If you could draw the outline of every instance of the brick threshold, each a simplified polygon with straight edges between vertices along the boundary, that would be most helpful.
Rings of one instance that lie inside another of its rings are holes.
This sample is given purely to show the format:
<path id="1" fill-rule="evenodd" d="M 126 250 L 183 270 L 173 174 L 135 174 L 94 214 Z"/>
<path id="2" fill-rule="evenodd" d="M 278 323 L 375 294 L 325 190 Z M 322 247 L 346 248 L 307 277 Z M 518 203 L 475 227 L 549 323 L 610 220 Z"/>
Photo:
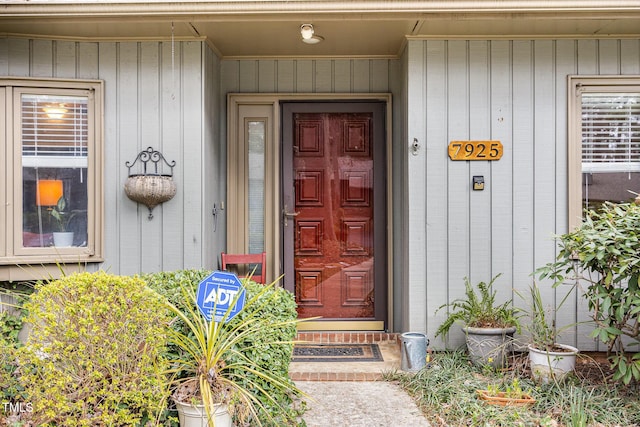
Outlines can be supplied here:
<path id="1" fill-rule="evenodd" d="M 297 342 L 332 344 L 346 344 L 350 343 L 355 344 L 384 343 L 391 342 L 399 345 L 399 334 L 395 333 L 373 332 L 308 332 L 304 331 L 298 333 L 296 339 Z M 290 372 L 288 376 L 294 381 L 381 381 L 383 375 L 380 369 L 375 372 Z M 326 362 L 329 364 L 340 364 L 337 362 Z"/>
<path id="2" fill-rule="evenodd" d="M 292 381 L 347 381 L 351 382 L 366 381 L 381 381 L 383 376 L 382 373 L 363 373 L 357 372 L 353 373 L 349 372 L 290 372 L 289 376 Z"/>
<path id="3" fill-rule="evenodd" d="M 298 341 L 312 343 L 341 344 L 343 343 L 362 344 L 372 343 L 391 342 L 399 344 L 399 333 L 369 332 L 313 332 L 298 332 L 296 339 Z"/>

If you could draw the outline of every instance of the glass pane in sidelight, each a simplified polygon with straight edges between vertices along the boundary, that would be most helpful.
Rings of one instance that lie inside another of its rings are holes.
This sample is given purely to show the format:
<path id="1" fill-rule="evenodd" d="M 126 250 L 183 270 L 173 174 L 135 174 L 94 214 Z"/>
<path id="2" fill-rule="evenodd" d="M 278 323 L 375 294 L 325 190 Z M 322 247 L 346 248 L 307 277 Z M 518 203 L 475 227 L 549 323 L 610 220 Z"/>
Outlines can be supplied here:
<path id="1" fill-rule="evenodd" d="M 264 198 L 265 186 L 265 121 L 247 121 L 248 145 L 248 220 L 249 242 L 249 253 L 260 253 L 264 251 L 264 218 L 265 202 Z"/>

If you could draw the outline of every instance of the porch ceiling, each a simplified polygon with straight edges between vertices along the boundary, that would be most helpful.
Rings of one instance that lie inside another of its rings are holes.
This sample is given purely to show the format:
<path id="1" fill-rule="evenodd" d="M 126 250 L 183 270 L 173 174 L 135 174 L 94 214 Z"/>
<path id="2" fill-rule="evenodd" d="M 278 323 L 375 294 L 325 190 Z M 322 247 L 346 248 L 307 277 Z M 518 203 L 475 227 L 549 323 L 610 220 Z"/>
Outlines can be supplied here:
<path id="1" fill-rule="evenodd" d="M 338 2 L 322 2 L 310 0 L 268 1 L 231 0 L 214 2 L 201 0 L 185 2 L 159 0 L 140 3 L 132 0 L 108 1 L 37 1 L 16 0 L 0 2 L 0 36 L 31 37 L 77 40 L 165 40 L 171 38 L 172 30 L 176 40 L 205 39 L 223 58 L 246 57 L 340 57 L 394 57 L 399 54 L 406 38 L 451 38 L 640 37 L 640 2 L 636 0 L 521 0 L 503 1 L 478 0 L 422 1 L 345 0 Z M 302 44 L 299 28 L 302 23 L 312 23 L 318 35 L 324 37 L 324 41 L 315 45 Z"/>

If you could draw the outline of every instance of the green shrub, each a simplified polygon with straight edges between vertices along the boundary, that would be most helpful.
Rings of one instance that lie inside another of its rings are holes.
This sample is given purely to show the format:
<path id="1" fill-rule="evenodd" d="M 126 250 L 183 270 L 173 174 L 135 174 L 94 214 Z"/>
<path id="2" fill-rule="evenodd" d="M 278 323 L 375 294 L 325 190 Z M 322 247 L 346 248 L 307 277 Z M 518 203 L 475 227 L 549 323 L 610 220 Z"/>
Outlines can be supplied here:
<path id="1" fill-rule="evenodd" d="M 236 349 L 239 355 L 231 355 L 227 363 L 242 365 L 244 356 L 256 366 L 287 382 L 291 383 L 288 374 L 297 327 L 289 322 L 288 326 L 278 327 L 252 328 Z M 257 385 L 266 393 L 255 393 L 262 405 L 259 421 L 263 425 L 282 426 L 289 425 L 303 413 L 304 406 L 294 404 L 301 396 L 293 396 L 286 391 L 261 377 L 244 370 L 233 379 L 241 386 L 251 388 Z M 230 329 L 249 318 L 258 318 L 266 325 L 275 325 L 297 319 L 296 304 L 292 294 L 282 288 L 272 287 L 263 293 L 250 310 L 243 310 L 229 322 Z M 166 296 L 169 301 L 184 312 L 189 311 L 182 309 L 187 302 L 181 290 L 182 287 L 195 291 L 200 281 L 209 275 L 212 271 L 200 270 L 181 270 L 174 272 L 163 272 L 144 276 L 151 288 Z M 264 290 L 263 285 L 244 280 L 247 302 Z M 184 334 L 190 334 L 181 319 L 174 319 L 172 326 Z M 181 356 L 176 348 L 169 347 L 169 360 L 180 360 Z M 304 425 L 304 421 L 298 421 Z"/>
<path id="2" fill-rule="evenodd" d="M 27 320 L 34 325 L 25 346 L 19 351 L 23 383 L 33 407 L 34 425 L 92 426 L 100 425 L 119 426 L 142 425 L 156 416 L 168 393 L 165 373 L 168 366 L 161 353 L 165 350 L 168 315 L 160 296 L 146 287 L 144 281 L 137 277 L 118 277 L 101 272 L 74 274 L 61 279 L 39 284 L 26 307 L 29 313 Z"/>
<path id="3" fill-rule="evenodd" d="M 20 345 L 18 338 L 18 334 L 22 327 L 23 321 L 23 317 L 22 312 L 14 313 L 8 311 L 0 312 L 0 420 L 0 424 L 4 415 L 8 415 L 10 405 L 26 404 L 26 397 L 24 392 L 24 388 L 20 381 L 17 359 L 17 350 Z"/>
<path id="4" fill-rule="evenodd" d="M 610 357 L 614 371 L 614 378 L 627 384 L 633 380 L 640 382 L 640 299 L 640 216 L 640 206 L 632 203 L 616 204 L 605 202 L 598 211 L 588 210 L 581 225 L 573 231 L 557 237 L 559 250 L 556 261 L 539 268 L 536 272 L 542 279 L 549 277 L 554 280 L 554 287 L 567 283 L 579 283 L 583 289 L 595 324 L 592 337 L 599 339 L 608 346 L 609 351 L 616 353 Z"/>
<path id="5" fill-rule="evenodd" d="M 20 380 L 17 358 L 17 350 L 22 344 L 18 336 L 22 330 L 26 313 L 24 309 L 19 308 L 28 298 L 27 286 L 23 284 L 0 283 L 0 411 L 0 424 L 4 415 L 8 415 L 12 408 L 21 407 L 25 408 L 27 403 L 25 392 Z"/>

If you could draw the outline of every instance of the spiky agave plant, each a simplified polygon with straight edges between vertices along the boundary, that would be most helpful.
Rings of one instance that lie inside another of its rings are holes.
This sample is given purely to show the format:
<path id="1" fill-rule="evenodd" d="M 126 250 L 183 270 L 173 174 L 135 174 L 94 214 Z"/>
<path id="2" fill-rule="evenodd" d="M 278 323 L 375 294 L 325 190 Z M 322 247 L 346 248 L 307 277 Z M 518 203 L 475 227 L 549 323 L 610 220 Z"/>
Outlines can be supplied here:
<path id="1" fill-rule="evenodd" d="M 277 281 L 263 287 L 245 303 L 243 314 L 238 321 L 227 322 L 231 310 L 244 290 L 237 294 L 219 323 L 207 321 L 197 308 L 195 291 L 183 285 L 181 291 L 186 304 L 181 304 L 182 308 L 167 302 L 170 311 L 186 325 L 185 329 L 171 330 L 169 339 L 182 353 L 179 359 L 175 360 L 171 372 L 174 376 L 174 400 L 203 403 L 209 420 L 213 420 L 216 405 L 220 403 L 227 404 L 231 412 L 242 421 L 250 419 L 259 426 L 263 425 L 259 413 L 266 417 L 269 423 L 277 426 L 283 416 L 287 423 L 296 424 L 295 420 L 289 419 L 293 413 L 273 398 L 264 385 L 298 397 L 305 396 L 286 375 L 271 372 L 254 361 L 247 355 L 252 350 L 249 337 L 265 329 L 294 328 L 301 321 L 297 318 L 285 320 L 271 320 L 261 317 L 262 308 L 269 304 L 277 304 L 277 293 L 270 290 L 276 286 Z M 270 342 L 262 342 L 261 346 L 293 345 L 295 341 L 281 341 L 275 339 Z M 273 407 L 282 409 L 274 414 Z M 269 411 L 265 406 L 265 401 L 271 406 Z"/>

